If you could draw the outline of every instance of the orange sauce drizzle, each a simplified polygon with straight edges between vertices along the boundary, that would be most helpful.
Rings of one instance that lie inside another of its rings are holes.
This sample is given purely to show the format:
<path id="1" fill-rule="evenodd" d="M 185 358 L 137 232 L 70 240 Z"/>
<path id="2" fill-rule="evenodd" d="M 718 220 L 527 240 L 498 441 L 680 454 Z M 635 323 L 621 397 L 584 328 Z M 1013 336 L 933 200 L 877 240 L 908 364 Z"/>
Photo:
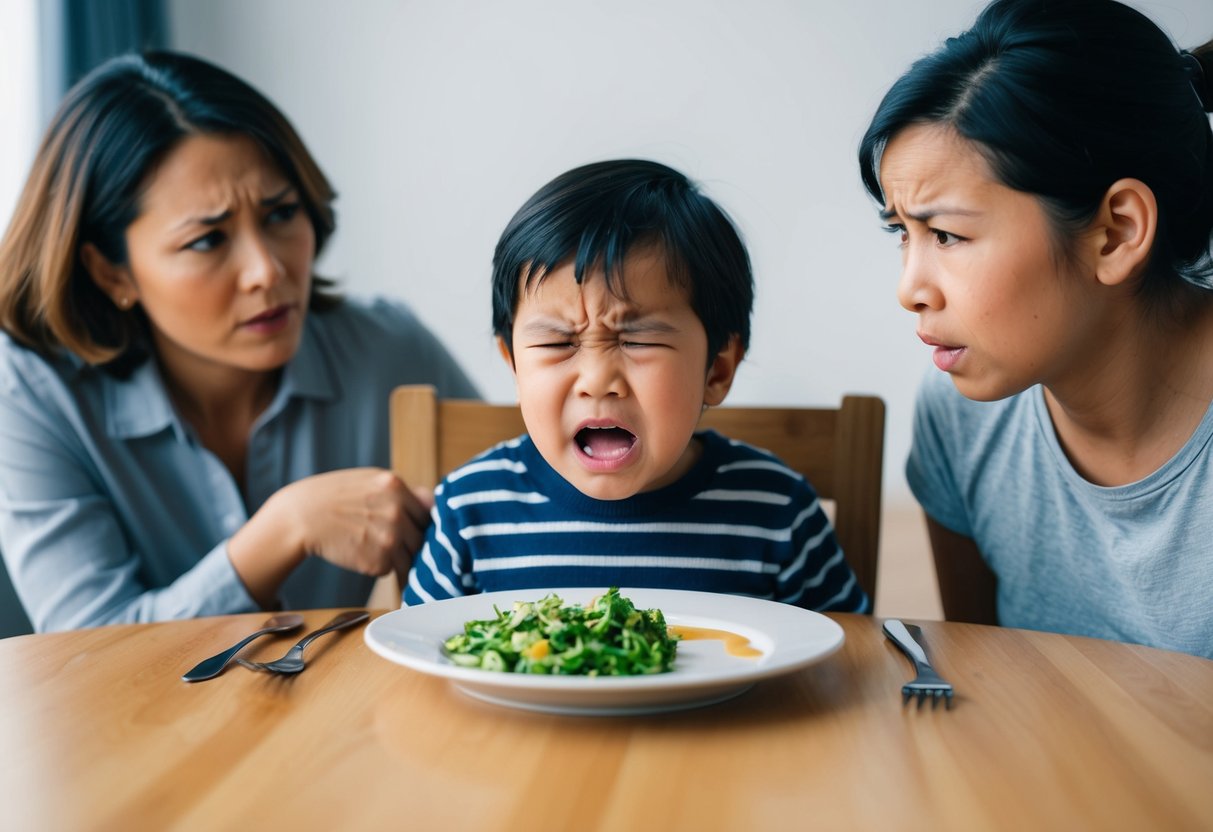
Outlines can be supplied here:
<path id="1" fill-rule="evenodd" d="M 734 656 L 749 658 L 754 658 L 762 656 L 762 651 L 751 645 L 750 640 L 742 635 L 723 630 L 686 626 L 671 626 L 667 628 L 671 634 L 679 636 L 684 640 L 721 640 L 727 653 Z"/>

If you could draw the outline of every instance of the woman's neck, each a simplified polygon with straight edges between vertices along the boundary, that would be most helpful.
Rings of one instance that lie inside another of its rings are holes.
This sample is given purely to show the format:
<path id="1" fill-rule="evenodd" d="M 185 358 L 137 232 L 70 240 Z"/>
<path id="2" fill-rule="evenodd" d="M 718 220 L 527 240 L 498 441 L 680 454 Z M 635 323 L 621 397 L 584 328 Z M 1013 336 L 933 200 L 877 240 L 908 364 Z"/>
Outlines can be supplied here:
<path id="1" fill-rule="evenodd" d="M 200 433 L 229 432 L 234 430 L 247 434 L 248 430 L 273 399 L 279 383 L 280 371 L 256 372 L 224 368 L 222 372 L 211 373 L 183 378 L 162 366 L 166 388 L 177 412 Z"/>
<path id="2" fill-rule="evenodd" d="M 1192 436 L 1213 401 L 1213 303 L 1204 303 L 1202 309 L 1182 323 L 1162 323 L 1135 313 L 1111 324 L 1093 359 L 1070 371 L 1065 379 L 1045 385 L 1045 400 L 1059 440 L 1075 469 L 1090 482 L 1106 486 L 1124 485 L 1144 478 L 1170 460 Z"/>
<path id="3" fill-rule="evenodd" d="M 192 427 L 202 445 L 218 457 L 231 474 L 242 492 L 245 486 L 245 473 L 249 436 L 253 425 L 273 400 L 281 380 L 281 370 L 253 371 L 202 361 L 193 356 L 174 355 L 171 348 L 167 352 L 158 350 L 157 357 L 168 395 L 180 417 Z"/>

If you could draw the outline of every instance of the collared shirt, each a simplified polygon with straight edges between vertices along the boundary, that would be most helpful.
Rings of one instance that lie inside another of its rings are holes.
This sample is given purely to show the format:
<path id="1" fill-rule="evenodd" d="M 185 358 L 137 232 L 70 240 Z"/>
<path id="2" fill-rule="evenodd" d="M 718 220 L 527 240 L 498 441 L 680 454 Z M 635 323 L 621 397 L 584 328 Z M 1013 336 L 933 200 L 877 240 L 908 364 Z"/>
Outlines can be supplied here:
<path id="1" fill-rule="evenodd" d="M 21 601 L 38 631 L 246 612 L 258 609 L 227 557 L 227 541 L 276 490 L 309 475 L 351 467 L 389 465 L 388 396 L 397 384 L 430 383 L 447 397 L 475 397 L 475 390 L 455 361 L 405 305 L 384 300 L 363 302 L 347 299 L 334 311 L 308 314 L 298 353 L 285 368 L 276 397 L 254 424 L 248 440 L 244 495 L 223 463 L 200 443 L 193 429 L 176 414 L 154 361 L 146 361 L 127 379 L 118 379 L 71 356 L 46 357 L 25 348 L 0 332 L 0 550 Z M 286 609 L 364 604 L 373 580 L 312 557 L 304 561 L 282 586 L 278 597 Z"/>

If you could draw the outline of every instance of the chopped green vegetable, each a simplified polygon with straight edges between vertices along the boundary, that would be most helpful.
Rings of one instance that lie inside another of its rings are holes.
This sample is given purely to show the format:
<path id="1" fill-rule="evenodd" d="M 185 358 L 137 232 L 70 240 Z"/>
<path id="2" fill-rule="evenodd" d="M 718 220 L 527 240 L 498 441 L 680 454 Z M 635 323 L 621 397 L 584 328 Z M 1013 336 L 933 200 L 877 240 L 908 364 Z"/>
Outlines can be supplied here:
<path id="1" fill-rule="evenodd" d="M 675 657 L 678 637 L 669 635 L 663 614 L 659 609 L 637 610 L 630 600 L 620 595 L 615 586 L 585 607 L 574 603 L 567 606 L 553 593 L 536 602 L 515 602 L 508 612 L 493 606 L 497 618 L 465 622 L 464 631 L 443 642 L 448 658 L 457 665 L 497 671 L 561 675 L 618 676 L 660 673 L 670 670 Z"/>

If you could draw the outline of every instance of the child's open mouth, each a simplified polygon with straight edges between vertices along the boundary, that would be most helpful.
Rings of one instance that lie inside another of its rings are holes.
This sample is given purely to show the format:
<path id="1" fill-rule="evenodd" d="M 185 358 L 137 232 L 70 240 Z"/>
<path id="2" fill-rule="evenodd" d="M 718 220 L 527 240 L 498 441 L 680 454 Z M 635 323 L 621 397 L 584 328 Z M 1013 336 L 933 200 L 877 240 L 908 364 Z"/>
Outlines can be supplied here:
<path id="1" fill-rule="evenodd" d="M 601 426 L 597 427 L 586 427 L 577 432 L 575 439 L 578 448 L 588 457 L 597 461 L 610 461 L 620 459 L 628 454 L 636 443 L 636 436 L 626 429 L 615 426 Z"/>

